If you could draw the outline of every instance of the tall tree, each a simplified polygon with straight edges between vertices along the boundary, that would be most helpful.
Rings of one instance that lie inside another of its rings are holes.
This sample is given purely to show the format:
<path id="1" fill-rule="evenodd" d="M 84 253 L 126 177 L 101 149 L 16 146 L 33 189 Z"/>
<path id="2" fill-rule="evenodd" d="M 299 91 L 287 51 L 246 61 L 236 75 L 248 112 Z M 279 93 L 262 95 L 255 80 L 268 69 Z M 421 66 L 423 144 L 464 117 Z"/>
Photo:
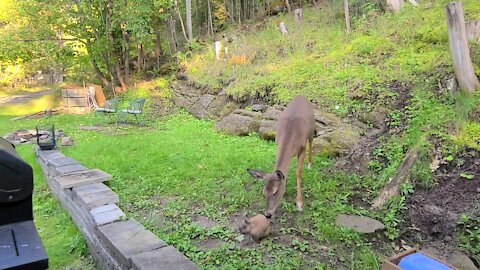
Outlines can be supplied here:
<path id="1" fill-rule="evenodd" d="M 186 24 L 188 36 L 188 41 L 193 41 L 192 22 L 192 11 L 191 0 L 187 0 L 185 1 L 186 5 Z"/>

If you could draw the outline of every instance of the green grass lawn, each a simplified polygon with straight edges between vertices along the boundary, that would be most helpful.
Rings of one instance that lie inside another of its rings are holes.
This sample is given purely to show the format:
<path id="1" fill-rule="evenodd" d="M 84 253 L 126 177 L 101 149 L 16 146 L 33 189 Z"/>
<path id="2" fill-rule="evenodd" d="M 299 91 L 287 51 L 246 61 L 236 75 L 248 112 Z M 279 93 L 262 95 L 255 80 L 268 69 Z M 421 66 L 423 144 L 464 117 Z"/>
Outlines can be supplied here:
<path id="1" fill-rule="evenodd" d="M 274 143 L 262 140 L 256 135 L 241 137 L 223 135 L 213 131 L 212 122 L 199 120 L 183 112 L 162 118 L 149 121 L 147 126 L 106 125 L 101 131 L 80 131 L 79 125 L 90 125 L 96 121 L 92 116 L 72 116 L 64 115 L 34 120 L 9 121 L 7 116 L 0 117 L 0 134 L 22 128 L 32 128 L 37 124 L 53 124 L 75 140 L 75 146 L 61 149 L 63 153 L 76 159 L 88 167 L 101 169 L 113 175 L 113 180 L 108 183 L 113 190 L 119 194 L 121 207 L 129 217 L 135 218 L 165 241 L 177 248 L 204 269 L 298 269 L 379 269 L 378 255 L 371 246 L 373 240 L 336 226 L 335 219 L 339 213 L 357 213 L 371 215 L 367 210 L 354 207 L 348 203 L 349 197 L 355 195 L 355 188 L 371 185 L 372 180 L 330 172 L 331 160 L 315 157 L 313 170 L 304 170 L 304 181 L 305 211 L 300 214 L 295 211 L 296 186 L 292 178 L 295 174 L 292 165 L 285 198 L 275 220 L 273 235 L 258 245 L 248 242 L 239 242 L 242 238 L 236 229 L 235 221 L 245 213 L 250 215 L 264 211 L 265 203 L 262 193 L 262 183 L 252 179 L 245 169 L 254 168 L 270 171 L 274 165 L 276 147 Z M 37 177 L 35 207 L 38 226 L 53 262 L 60 266 L 82 263 L 85 246 L 74 226 L 49 193 L 41 177 Z M 34 161 L 32 147 L 23 146 L 18 149 L 30 164 L 35 167 L 38 176 L 38 167 Z M 208 219 L 211 225 L 204 228 L 195 222 L 200 219 Z"/>

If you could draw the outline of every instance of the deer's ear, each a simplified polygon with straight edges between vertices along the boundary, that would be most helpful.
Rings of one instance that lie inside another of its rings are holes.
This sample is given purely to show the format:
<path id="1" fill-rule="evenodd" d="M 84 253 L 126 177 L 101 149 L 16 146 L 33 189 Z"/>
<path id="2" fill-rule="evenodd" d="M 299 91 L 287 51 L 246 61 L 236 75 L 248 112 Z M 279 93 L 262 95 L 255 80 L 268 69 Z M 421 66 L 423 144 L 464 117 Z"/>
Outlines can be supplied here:
<path id="1" fill-rule="evenodd" d="M 277 170 L 275 172 L 276 177 L 278 181 L 282 181 L 285 180 L 285 176 L 284 175 L 281 171 Z"/>
<path id="2" fill-rule="evenodd" d="M 265 172 L 249 169 L 246 170 L 250 173 L 250 175 L 256 179 L 262 179 L 264 178 L 266 174 Z"/>
<path id="3" fill-rule="evenodd" d="M 246 217 L 244 219 L 244 223 L 246 224 L 250 224 L 250 220 Z"/>

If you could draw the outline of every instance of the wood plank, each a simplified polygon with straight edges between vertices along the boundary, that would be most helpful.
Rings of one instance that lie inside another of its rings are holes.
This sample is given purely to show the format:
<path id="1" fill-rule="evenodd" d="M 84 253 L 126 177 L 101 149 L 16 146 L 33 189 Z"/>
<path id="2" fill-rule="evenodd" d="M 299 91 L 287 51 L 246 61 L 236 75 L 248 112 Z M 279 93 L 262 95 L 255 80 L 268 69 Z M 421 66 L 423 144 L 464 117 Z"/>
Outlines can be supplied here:
<path id="1" fill-rule="evenodd" d="M 88 170 L 66 174 L 54 177 L 53 176 L 54 181 L 58 183 L 60 188 L 64 189 L 69 188 L 95 183 L 99 183 L 113 179 L 111 175 L 98 169 L 91 169 Z"/>
<path id="2" fill-rule="evenodd" d="M 83 107 L 87 106 L 87 98 L 85 97 L 79 97 L 71 98 L 73 97 L 65 98 L 64 96 L 63 101 L 63 102 L 68 104 L 69 107 Z"/>

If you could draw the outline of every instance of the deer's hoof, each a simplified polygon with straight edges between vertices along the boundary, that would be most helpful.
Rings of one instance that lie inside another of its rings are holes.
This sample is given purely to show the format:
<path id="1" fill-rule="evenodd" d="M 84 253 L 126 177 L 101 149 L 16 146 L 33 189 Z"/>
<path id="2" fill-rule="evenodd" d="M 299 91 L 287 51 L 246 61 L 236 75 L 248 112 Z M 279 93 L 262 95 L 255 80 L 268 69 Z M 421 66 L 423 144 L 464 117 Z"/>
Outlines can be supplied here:
<path id="1" fill-rule="evenodd" d="M 311 169 L 312 166 L 311 163 L 308 163 L 307 165 L 307 169 Z"/>
<path id="2" fill-rule="evenodd" d="M 302 203 L 298 203 L 297 201 L 297 212 L 303 212 L 303 208 Z"/>

